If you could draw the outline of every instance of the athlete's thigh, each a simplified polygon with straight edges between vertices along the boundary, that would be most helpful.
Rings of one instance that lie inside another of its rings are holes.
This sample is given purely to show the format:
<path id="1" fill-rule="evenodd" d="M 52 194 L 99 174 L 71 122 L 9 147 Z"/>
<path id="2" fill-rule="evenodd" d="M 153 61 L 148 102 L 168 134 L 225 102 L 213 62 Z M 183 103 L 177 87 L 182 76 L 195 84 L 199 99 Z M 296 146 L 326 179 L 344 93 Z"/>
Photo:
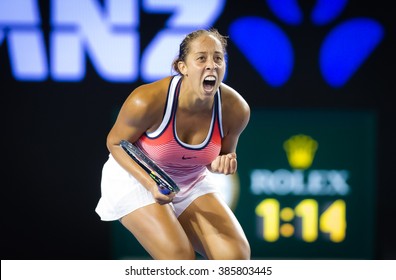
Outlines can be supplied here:
<path id="1" fill-rule="evenodd" d="M 191 203 L 183 213 L 178 218 L 186 233 L 193 245 L 196 251 L 208 259 L 246 259 L 250 258 L 250 248 L 243 230 L 231 209 L 226 204 L 223 199 L 220 198 L 218 194 L 211 193 L 199 197 Z"/>
<path id="2" fill-rule="evenodd" d="M 135 210 L 122 218 L 121 222 L 135 237 L 150 255 L 155 259 L 191 259 L 195 258 L 195 253 L 184 231 L 176 217 L 170 205 L 162 205 L 154 203 Z"/>

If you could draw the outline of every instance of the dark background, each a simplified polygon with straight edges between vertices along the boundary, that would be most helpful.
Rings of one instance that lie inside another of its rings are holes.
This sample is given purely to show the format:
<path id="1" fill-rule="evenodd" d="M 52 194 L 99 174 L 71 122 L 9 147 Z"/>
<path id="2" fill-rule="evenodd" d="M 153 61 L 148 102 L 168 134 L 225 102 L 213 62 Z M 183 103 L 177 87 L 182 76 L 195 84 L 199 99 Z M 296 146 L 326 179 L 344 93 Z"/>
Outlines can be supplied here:
<path id="1" fill-rule="evenodd" d="M 2 117 L 3 122 L 2 139 L 3 154 L 1 200 L 2 231 L 0 255 L 2 259 L 108 259 L 112 258 L 111 245 L 111 223 L 101 222 L 94 210 L 100 195 L 100 172 L 108 154 L 104 143 L 119 108 L 126 97 L 141 81 L 132 84 L 107 82 L 98 76 L 87 58 L 87 75 L 82 82 L 66 83 L 55 82 L 49 78 L 44 82 L 17 82 L 12 75 L 7 50 L 7 40 L 0 47 L 0 69 Z M 395 27 L 393 10 L 390 6 L 392 1 L 357 1 L 350 1 L 340 16 L 330 25 L 318 28 L 305 21 L 301 26 L 293 27 L 281 23 L 269 10 L 264 1 L 228 1 L 223 13 L 214 26 L 227 36 L 229 25 L 239 17 L 249 15 L 264 17 L 278 24 L 288 35 L 293 44 L 296 59 L 292 76 L 286 84 L 278 88 L 272 88 L 261 79 L 230 39 L 228 50 L 229 56 L 227 82 L 245 97 L 252 109 L 317 108 L 346 109 L 350 110 L 367 109 L 375 111 L 378 117 L 376 188 L 377 217 L 375 229 L 375 259 L 396 259 L 396 245 L 394 229 L 396 211 L 394 179 L 395 165 L 394 94 L 394 45 Z M 325 35 L 332 27 L 346 19 L 360 16 L 372 18 L 381 23 L 385 30 L 385 38 L 344 87 L 336 89 L 328 86 L 320 75 L 317 64 L 319 45 Z M 167 15 L 150 15 L 140 12 L 141 50 L 164 26 Z M 48 1 L 40 1 L 40 7 L 43 29 L 49 31 Z M 309 11 L 316 1 L 298 1 L 305 12 Z"/>

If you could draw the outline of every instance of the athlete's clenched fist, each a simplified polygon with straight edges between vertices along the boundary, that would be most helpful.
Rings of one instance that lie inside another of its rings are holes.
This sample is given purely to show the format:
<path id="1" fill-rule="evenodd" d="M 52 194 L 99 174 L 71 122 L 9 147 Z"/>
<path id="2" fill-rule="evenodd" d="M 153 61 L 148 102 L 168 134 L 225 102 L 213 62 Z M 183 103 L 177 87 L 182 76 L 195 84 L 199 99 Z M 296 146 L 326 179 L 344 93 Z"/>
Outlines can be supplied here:
<path id="1" fill-rule="evenodd" d="M 212 162 L 210 166 L 210 170 L 215 173 L 221 173 L 226 175 L 235 173 L 237 169 L 237 159 L 236 153 L 231 153 L 224 155 L 220 155 Z"/>

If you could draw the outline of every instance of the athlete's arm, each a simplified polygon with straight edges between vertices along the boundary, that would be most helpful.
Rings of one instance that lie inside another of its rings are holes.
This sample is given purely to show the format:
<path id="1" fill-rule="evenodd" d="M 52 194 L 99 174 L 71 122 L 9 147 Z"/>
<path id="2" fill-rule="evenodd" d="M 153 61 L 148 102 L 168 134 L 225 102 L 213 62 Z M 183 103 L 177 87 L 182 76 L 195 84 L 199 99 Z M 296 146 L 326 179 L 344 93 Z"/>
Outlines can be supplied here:
<path id="1" fill-rule="evenodd" d="M 222 84 L 222 103 L 223 125 L 224 137 L 222 140 L 222 145 L 220 154 L 208 167 L 209 170 L 216 173 L 233 174 L 237 171 L 237 159 L 236 150 L 239 138 L 241 134 L 248 124 L 250 117 L 250 109 L 247 103 L 238 92 L 228 86 Z"/>
<path id="2" fill-rule="evenodd" d="M 166 97 L 166 93 L 169 83 L 169 79 L 165 79 L 160 81 L 138 87 L 127 98 L 122 106 L 115 122 L 107 137 L 106 145 L 109 151 L 117 162 L 127 171 L 133 176 L 148 190 L 153 193 L 154 198 L 161 204 L 169 202 L 169 198 L 174 196 L 174 194 L 164 195 L 160 193 L 156 184 L 146 172 L 126 154 L 124 150 L 119 146 L 121 140 L 127 140 L 132 143 L 136 142 L 146 131 L 154 130 L 161 123 Z"/>

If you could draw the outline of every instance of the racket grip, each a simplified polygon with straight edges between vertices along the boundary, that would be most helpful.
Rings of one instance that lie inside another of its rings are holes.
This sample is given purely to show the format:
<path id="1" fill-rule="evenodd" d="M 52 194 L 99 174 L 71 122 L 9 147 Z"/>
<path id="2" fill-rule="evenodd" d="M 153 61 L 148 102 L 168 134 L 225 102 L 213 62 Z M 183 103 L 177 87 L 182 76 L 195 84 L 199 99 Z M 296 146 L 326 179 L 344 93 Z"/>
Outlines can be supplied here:
<path id="1" fill-rule="evenodd" d="M 163 188 L 159 187 L 159 191 L 163 194 L 167 195 L 170 194 L 170 190 L 166 188 Z"/>

